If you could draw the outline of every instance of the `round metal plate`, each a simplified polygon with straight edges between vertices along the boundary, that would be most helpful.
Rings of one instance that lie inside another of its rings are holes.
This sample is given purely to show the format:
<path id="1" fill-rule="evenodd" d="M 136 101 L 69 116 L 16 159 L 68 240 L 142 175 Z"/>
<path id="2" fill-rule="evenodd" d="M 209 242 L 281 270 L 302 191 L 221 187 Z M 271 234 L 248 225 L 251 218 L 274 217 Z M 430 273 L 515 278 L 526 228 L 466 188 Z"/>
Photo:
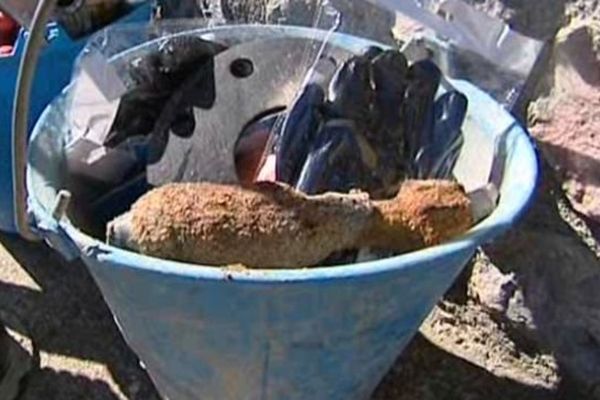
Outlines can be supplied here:
<path id="1" fill-rule="evenodd" d="M 215 100 L 211 109 L 194 108 L 196 127 L 191 137 L 181 137 L 170 132 L 166 146 L 160 159 L 148 166 L 148 182 L 156 187 L 169 182 L 188 182 L 207 181 L 225 183 L 238 183 L 234 157 L 235 146 L 240 135 L 248 123 L 266 112 L 287 106 L 294 100 L 322 42 L 298 38 L 287 38 L 256 41 L 236 46 L 217 55 L 214 60 Z M 325 53 L 336 63 L 341 63 L 351 55 L 348 51 L 337 48 L 331 48 Z M 324 77 L 328 81 L 331 77 Z"/>

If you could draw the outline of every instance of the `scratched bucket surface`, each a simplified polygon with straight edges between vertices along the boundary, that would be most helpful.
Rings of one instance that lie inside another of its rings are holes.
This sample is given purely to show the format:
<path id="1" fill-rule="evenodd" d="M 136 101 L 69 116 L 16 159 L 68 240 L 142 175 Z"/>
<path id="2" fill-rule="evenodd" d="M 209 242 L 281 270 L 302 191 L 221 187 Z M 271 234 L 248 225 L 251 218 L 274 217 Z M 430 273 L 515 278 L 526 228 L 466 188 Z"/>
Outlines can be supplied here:
<path id="1" fill-rule="evenodd" d="M 63 137 L 61 116 L 52 105 L 45 112 L 34 130 L 29 156 L 28 175 L 29 207 L 38 230 L 52 246 L 68 257 L 80 257 L 90 269 L 129 344 L 140 357 L 163 396 L 172 400 L 295 399 L 352 400 L 367 399 L 438 300 L 450 286 L 479 245 L 496 237 L 511 227 L 530 201 L 537 178 L 537 159 L 531 140 L 507 112 L 487 95 L 466 82 L 452 82 L 469 97 L 470 107 L 467 124 L 471 137 L 466 139 L 462 169 L 469 167 L 469 156 L 478 153 L 477 146 L 493 144 L 495 136 L 507 132 L 502 145 L 506 155 L 500 204 L 491 216 L 460 238 L 449 243 L 388 259 L 344 266 L 301 270 L 231 271 L 156 259 L 111 247 L 86 235 L 68 219 L 56 224 L 50 216 L 57 191 L 63 187 L 64 177 L 62 141 Z M 247 26 L 212 30 L 215 35 L 282 35 L 322 37 L 322 32 L 304 28 Z M 344 35 L 334 35 L 332 39 L 338 44 L 358 51 L 370 42 Z M 479 164 L 470 168 L 486 169 Z"/>

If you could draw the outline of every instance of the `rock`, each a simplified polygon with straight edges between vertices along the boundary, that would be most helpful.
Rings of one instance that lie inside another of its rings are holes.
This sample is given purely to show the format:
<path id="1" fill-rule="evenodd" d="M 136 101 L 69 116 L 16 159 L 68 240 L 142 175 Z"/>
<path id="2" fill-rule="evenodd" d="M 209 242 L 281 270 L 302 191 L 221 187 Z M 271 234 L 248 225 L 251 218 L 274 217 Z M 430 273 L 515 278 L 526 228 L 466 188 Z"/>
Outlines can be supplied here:
<path id="1" fill-rule="evenodd" d="M 600 50 L 600 24 L 592 21 L 576 21 L 559 32 L 554 50 L 553 63 L 546 79 L 552 88 L 549 94 L 535 102 L 530 108 L 531 132 L 536 136 L 545 155 L 564 181 L 564 187 L 575 209 L 595 222 L 600 224 L 600 135 Z"/>
<path id="2" fill-rule="evenodd" d="M 593 255 L 579 248 L 582 244 L 575 238 L 568 238 L 563 235 L 529 231 L 521 236 L 522 245 L 512 251 L 520 255 L 510 260 L 507 255 L 502 253 L 506 247 L 492 257 L 501 261 L 503 267 L 517 272 L 524 296 L 522 310 L 528 310 L 535 324 L 537 338 L 553 351 L 559 362 L 583 383 L 590 388 L 600 384 L 600 316 L 598 312 L 600 305 L 596 294 L 600 289 L 600 272 L 598 260 Z M 569 267 L 557 263 L 558 259 L 570 263 Z M 506 319 L 514 322 L 514 318 L 507 314 Z M 530 330 L 521 330 L 520 333 L 531 334 Z"/>
<path id="3" fill-rule="evenodd" d="M 395 13 L 391 12 L 386 9 L 374 6 L 365 1 L 347 0 L 330 0 L 334 7 L 342 13 L 343 20 L 341 31 L 364 37 L 370 39 L 386 44 L 394 45 L 395 41 L 392 32 L 396 19 Z"/>
<path id="4" fill-rule="evenodd" d="M 466 2 L 471 4 L 477 8 L 485 11 L 506 21 L 510 27 L 528 36 L 544 40 L 552 38 L 560 26 L 564 15 L 566 0 L 510 1 L 512 0 L 467 0 Z"/>
<path id="5" fill-rule="evenodd" d="M 238 0 L 221 0 L 223 13 L 227 19 L 249 22 L 266 22 L 276 24 L 311 26 L 327 30 L 333 27 L 333 18 L 324 13 L 318 18 L 319 12 L 318 6 L 326 3 L 320 0 L 260 0 L 256 1 Z M 395 14 L 388 11 L 372 5 L 365 1 L 341 0 L 330 0 L 331 6 L 342 13 L 342 24 L 339 30 L 346 33 L 350 33 L 389 44 L 394 44 L 394 40 L 391 32 L 395 22 Z"/>
<path id="6" fill-rule="evenodd" d="M 488 312 L 505 314 L 508 311 L 511 299 L 518 288 L 514 273 L 504 274 L 495 266 L 491 263 L 489 259 L 484 253 L 480 253 L 476 258 L 470 280 L 468 290 L 469 296 L 479 302 Z"/>
<path id="7" fill-rule="evenodd" d="M 524 346 L 522 340 L 515 340 L 514 335 L 500 322 L 495 321 L 488 313 L 476 304 L 455 304 L 443 301 L 435 308 L 421 327 L 420 331 L 430 342 L 452 354 L 465 358 L 471 363 L 489 371 L 493 371 L 496 376 L 506 378 L 512 381 L 533 387 L 549 389 L 555 389 L 562 384 L 557 360 L 550 353 L 547 349 L 541 349 L 534 346 Z"/>
<path id="8" fill-rule="evenodd" d="M 600 384 L 600 299 L 597 295 L 600 291 L 600 251 L 596 245 L 588 246 L 582 239 L 585 235 L 580 224 L 573 222 L 578 218 L 565 205 L 558 181 L 553 180 L 551 168 L 543 162 L 545 177 L 538 191 L 537 200 L 525 220 L 502 239 L 490 246 L 485 246 L 486 257 L 477 258 L 469 285 L 470 298 L 505 326 L 505 330 L 521 340 L 523 345 L 548 349 L 556 358 L 559 365 L 575 378 L 589 394 Z"/>
<path id="9" fill-rule="evenodd" d="M 245 23 L 265 22 L 267 19 L 267 8 L 269 1 L 267 0 L 257 0 L 253 1 L 241 0 L 220 0 L 223 15 L 228 22 Z"/>
<path id="10" fill-rule="evenodd" d="M 597 0 L 572 0 L 567 2 L 566 13 L 566 18 L 571 21 L 572 20 L 580 20 L 590 18 L 600 21 L 600 5 Z"/>
<path id="11" fill-rule="evenodd" d="M 490 15 L 504 20 L 511 28 L 527 36 L 542 40 L 551 39 L 560 27 L 564 18 L 566 0 L 549 0 L 527 1 L 503 0 L 461 0 L 473 7 Z M 438 5 L 443 4 L 446 0 L 430 0 L 425 3 L 434 11 L 437 9 Z"/>

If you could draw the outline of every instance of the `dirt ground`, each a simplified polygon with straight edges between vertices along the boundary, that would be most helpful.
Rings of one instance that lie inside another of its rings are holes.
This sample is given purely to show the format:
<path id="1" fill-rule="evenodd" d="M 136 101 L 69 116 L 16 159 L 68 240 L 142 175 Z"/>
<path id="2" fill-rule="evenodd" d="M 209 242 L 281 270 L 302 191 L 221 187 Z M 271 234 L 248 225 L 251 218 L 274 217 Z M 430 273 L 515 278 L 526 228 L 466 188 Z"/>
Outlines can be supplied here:
<path id="1" fill-rule="evenodd" d="M 35 367 L 24 383 L 20 400 L 74 400 L 78 399 L 101 400 L 150 400 L 159 398 L 150 380 L 133 352 L 127 347 L 90 275 L 81 263 L 67 263 L 42 244 L 32 244 L 11 236 L 0 235 L 0 309 L 7 317 L 9 327 L 33 341 Z M 492 400 L 509 399 L 589 399 L 592 393 L 574 382 L 562 368 L 561 362 L 537 344 L 508 327 L 467 296 L 466 284 L 470 269 L 483 258 L 478 256 L 423 325 L 421 331 L 388 374 L 372 398 L 377 400 L 444 399 Z M 547 224 L 565 227 L 562 235 L 588 242 L 587 251 L 597 246 L 572 212 L 558 208 L 554 183 L 552 179 L 541 186 L 539 199 L 521 226 L 494 247 L 510 251 L 515 236 L 535 228 L 542 215 L 545 222 L 540 231 L 549 232 Z"/>
<path id="2" fill-rule="evenodd" d="M 25 326 L 26 331 L 20 333 L 34 340 L 36 355 L 34 362 L 37 366 L 26 380 L 20 400 L 58 399 L 62 400 L 157 399 L 158 395 L 134 354 L 128 349 L 90 276 L 81 263 L 67 264 L 42 245 L 30 244 L 15 238 L 3 236 L 0 257 L 0 307 L 18 318 L 21 327 L 10 326 L 16 330 Z M 573 392 L 561 386 L 548 388 L 532 385 L 502 376 L 472 362 L 462 354 L 452 354 L 420 334 L 389 374 L 373 398 L 380 400 L 405 399 L 491 399 L 542 399 L 562 399 L 565 389 L 569 394 L 568 398 L 574 399 Z M 443 323 L 448 329 L 462 331 L 462 337 L 480 347 L 493 349 L 493 344 L 482 335 L 493 335 L 495 324 L 483 314 L 464 306 L 444 302 L 437 311 L 443 313 L 445 307 L 464 308 L 446 316 Z M 546 361 L 540 365 L 522 365 L 536 369 L 530 373 L 547 375 L 545 379 L 556 380 L 555 371 Z M 518 363 L 520 354 L 504 354 Z M 462 324 L 461 319 L 474 319 Z"/>

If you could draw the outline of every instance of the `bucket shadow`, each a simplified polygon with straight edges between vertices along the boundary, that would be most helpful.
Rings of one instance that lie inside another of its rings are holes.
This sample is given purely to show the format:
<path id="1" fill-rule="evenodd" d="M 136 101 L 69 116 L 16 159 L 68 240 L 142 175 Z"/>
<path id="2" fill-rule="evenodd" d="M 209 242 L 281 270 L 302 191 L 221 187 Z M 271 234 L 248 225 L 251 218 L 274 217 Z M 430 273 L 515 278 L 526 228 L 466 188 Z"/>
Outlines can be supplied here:
<path id="1" fill-rule="evenodd" d="M 110 375 L 123 394 L 129 399 L 158 400 L 158 396 L 147 374 L 139 365 L 138 359 L 125 343 L 96 285 L 84 265 L 79 262 L 67 263 L 57 254 L 43 244 L 28 243 L 12 236 L 0 234 L 0 243 L 35 282 L 40 290 L 17 283 L 0 281 L 0 306 L 8 308 L 21 319 L 29 332 L 19 332 L 22 328 L 8 324 L 10 328 L 26 336 L 30 336 L 39 352 L 65 358 L 67 363 L 69 358 L 106 366 Z M 31 372 L 26 382 L 23 400 L 52 399 L 71 400 L 84 398 L 92 400 L 121 398 L 103 381 L 52 369 L 54 361 L 47 361 L 45 366 L 42 355 L 42 368 Z"/>
<path id="2" fill-rule="evenodd" d="M 531 386 L 510 379 L 499 377 L 469 362 L 444 351 L 430 342 L 419 333 L 398 360 L 396 364 L 379 386 L 372 400 L 447 400 L 454 399 L 491 400 L 495 399 L 528 400 L 557 400 L 567 398 L 575 399 L 580 397 L 574 397 L 572 387 L 562 386 L 555 390 Z"/>
<path id="3" fill-rule="evenodd" d="M 35 370 L 23 383 L 21 393 L 17 400 L 36 400 L 41 399 L 40 395 L 44 395 L 43 399 L 52 400 L 73 400 L 77 399 L 96 400 L 119 400 L 119 398 L 109 386 L 105 382 L 54 370 L 49 368 Z"/>
<path id="4" fill-rule="evenodd" d="M 576 213 L 570 208 L 561 188 L 548 164 L 542 160 L 543 176 L 537 192 L 537 199 L 530 211 L 520 224 L 502 239 L 484 249 L 492 264 L 504 274 L 513 273 L 523 294 L 524 305 L 531 317 L 532 323 L 526 326 L 511 320 L 501 313 L 495 317 L 508 325 L 507 333 L 513 336 L 516 342 L 523 340 L 545 348 L 555 356 L 561 369 L 575 379 L 587 395 L 583 398 L 599 398 L 600 390 L 600 324 L 598 317 L 600 306 L 600 248 L 582 221 L 576 221 Z"/>

